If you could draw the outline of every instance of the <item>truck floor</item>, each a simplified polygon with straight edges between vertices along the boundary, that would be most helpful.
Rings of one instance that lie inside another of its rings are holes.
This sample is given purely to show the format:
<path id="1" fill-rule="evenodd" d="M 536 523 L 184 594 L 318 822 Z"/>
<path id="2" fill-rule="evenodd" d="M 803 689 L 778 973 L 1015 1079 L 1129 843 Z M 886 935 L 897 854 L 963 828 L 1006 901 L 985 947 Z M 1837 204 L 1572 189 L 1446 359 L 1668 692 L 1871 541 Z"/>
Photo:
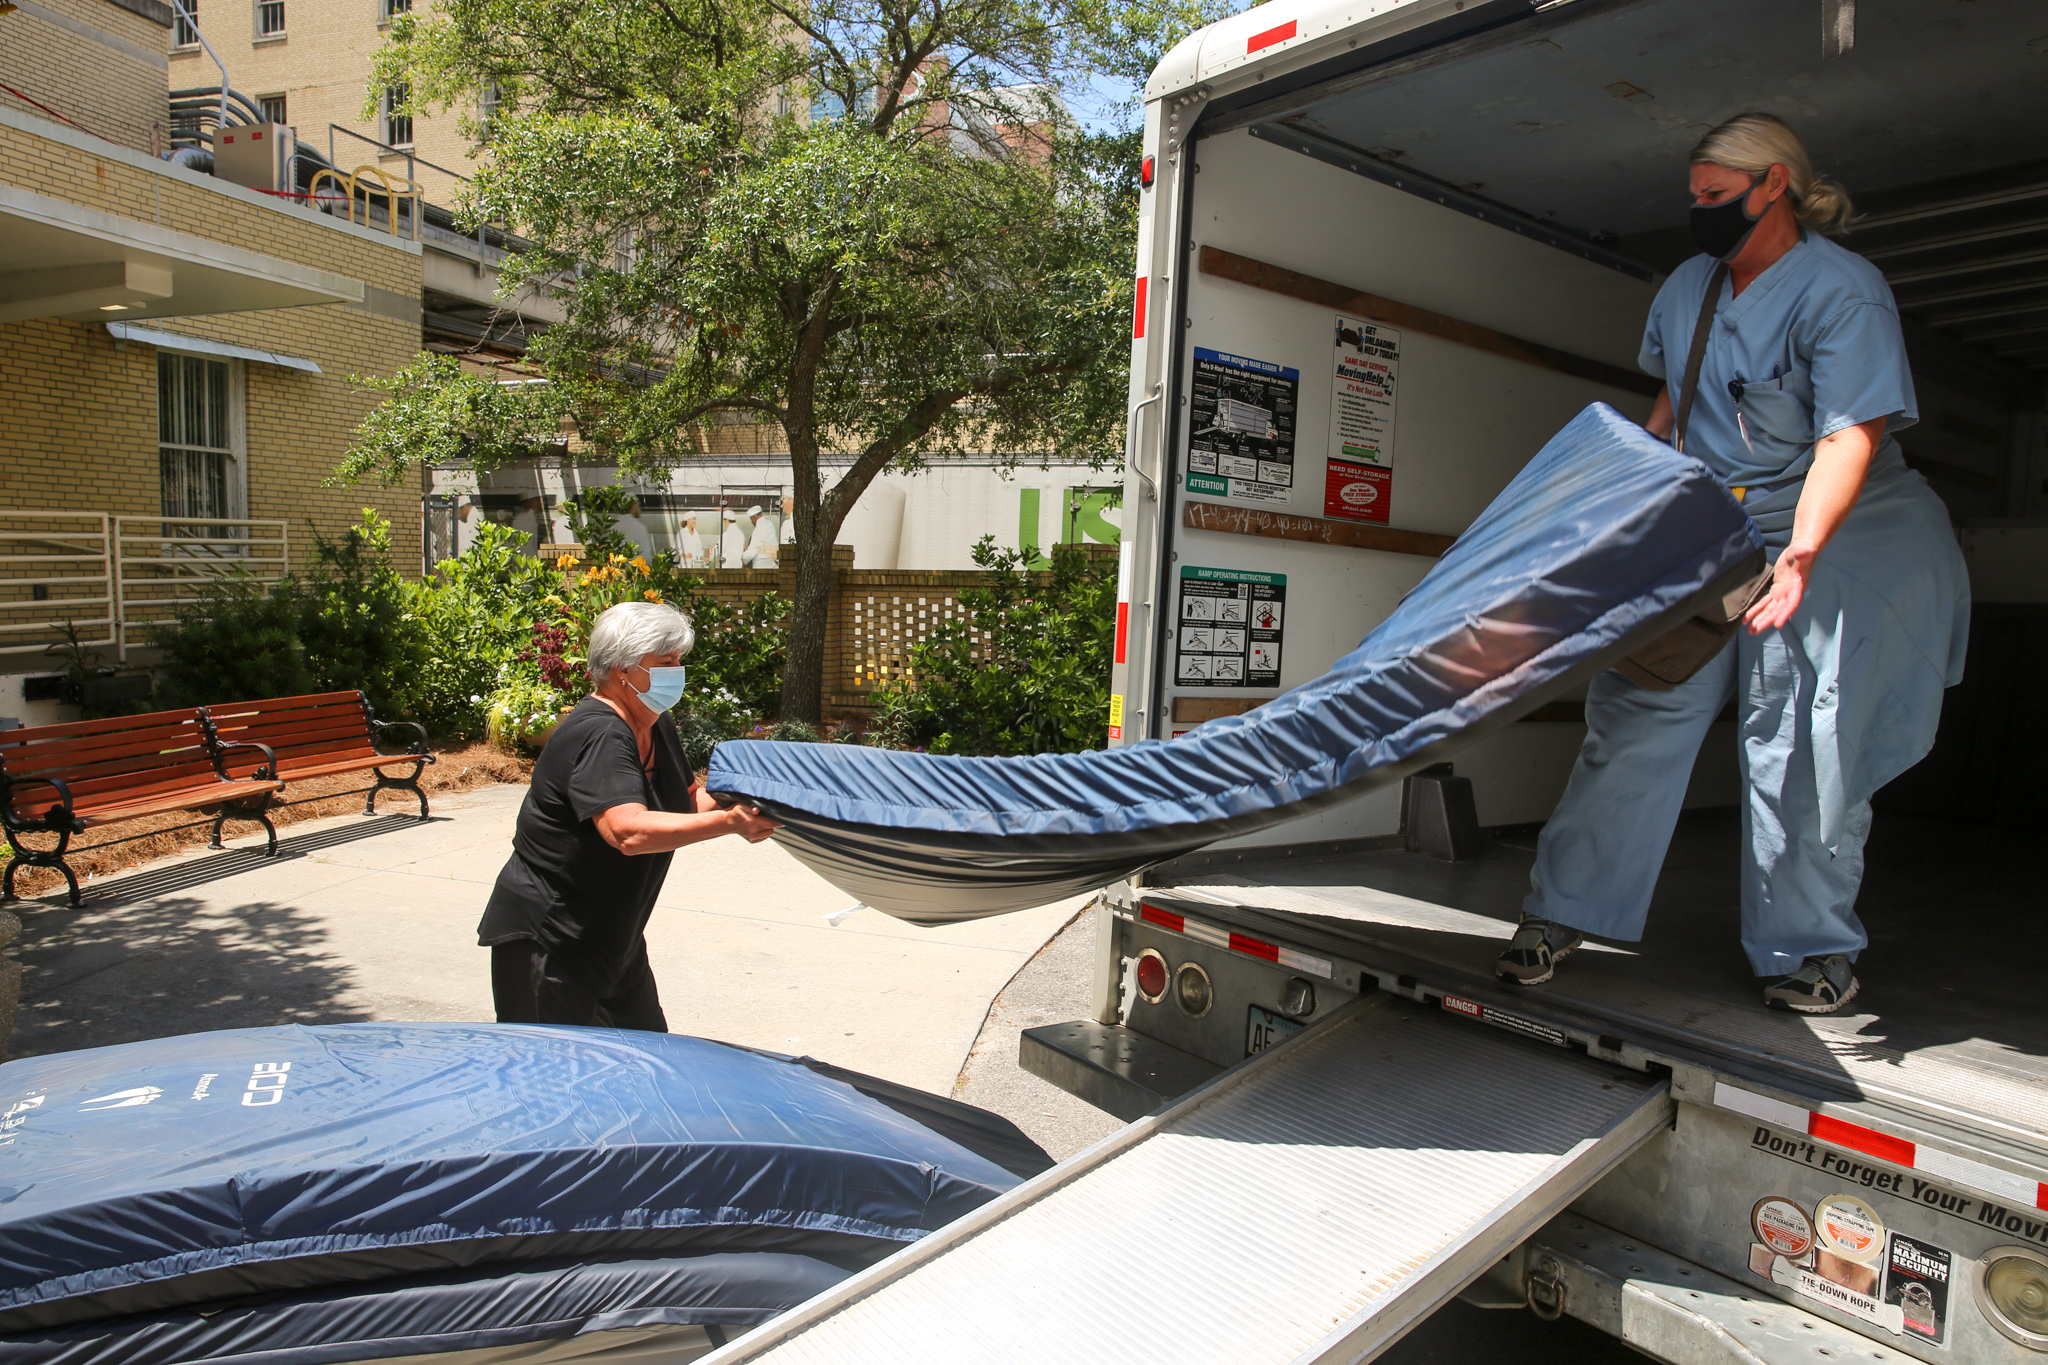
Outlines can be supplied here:
<path id="1" fill-rule="evenodd" d="M 1737 816 L 1730 811 L 1692 814 L 1679 823 L 1640 943 L 1590 942 L 1529 996 L 1684 1043 L 1803 1073 L 1824 1089 L 1891 1097 L 1924 1108 L 1961 1111 L 2029 1143 L 2048 1137 L 2048 1012 L 2040 1008 L 2048 923 L 2044 923 L 2038 855 L 2023 835 L 2007 830 L 1880 812 L 1876 818 L 1858 910 L 1872 938 L 1858 965 L 1863 991 L 1844 1014 L 1818 1019 L 1765 1010 L 1739 943 Z M 1245 905 L 1308 915 L 1326 932 L 1368 942 L 1461 975 L 1489 977 L 1528 889 L 1536 836 L 1511 834 L 1491 840 L 1485 857 L 1454 863 L 1394 850 L 1323 858 L 1276 858 L 1157 878 L 1160 883 L 1209 890 Z"/>

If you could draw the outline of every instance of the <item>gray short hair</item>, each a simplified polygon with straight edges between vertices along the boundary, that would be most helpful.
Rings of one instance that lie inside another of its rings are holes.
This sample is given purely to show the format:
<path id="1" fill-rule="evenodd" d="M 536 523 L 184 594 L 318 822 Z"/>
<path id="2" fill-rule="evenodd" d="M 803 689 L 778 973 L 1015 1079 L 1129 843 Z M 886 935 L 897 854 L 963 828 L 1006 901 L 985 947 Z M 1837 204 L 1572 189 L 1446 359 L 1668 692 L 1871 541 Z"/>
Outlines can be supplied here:
<path id="1" fill-rule="evenodd" d="M 638 664 L 644 655 L 675 652 L 686 656 L 694 646 L 694 629 L 688 617 L 674 606 L 664 603 L 628 601 L 614 605 L 600 615 L 592 629 L 587 654 L 587 671 L 594 684 L 601 685 L 622 669 Z"/>

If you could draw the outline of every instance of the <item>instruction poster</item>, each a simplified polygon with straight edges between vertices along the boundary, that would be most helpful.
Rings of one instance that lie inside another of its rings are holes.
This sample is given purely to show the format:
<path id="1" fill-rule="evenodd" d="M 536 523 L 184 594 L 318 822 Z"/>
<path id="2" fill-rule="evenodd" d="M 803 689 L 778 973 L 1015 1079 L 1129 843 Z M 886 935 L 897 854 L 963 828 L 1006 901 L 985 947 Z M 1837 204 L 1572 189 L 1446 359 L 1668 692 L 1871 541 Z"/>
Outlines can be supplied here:
<path id="1" fill-rule="evenodd" d="M 1400 331 L 1381 324 L 1337 314 L 1334 329 L 1334 364 L 1329 453 L 1326 469 L 1325 516 L 1387 523 L 1391 502 L 1395 440 L 1395 406 L 1398 383 Z"/>
<path id="2" fill-rule="evenodd" d="M 1186 492 L 1254 502 L 1287 503 L 1295 482 L 1296 429 L 1300 371 L 1269 362 L 1197 347 L 1195 352 Z"/>
<path id="3" fill-rule="evenodd" d="M 1175 678 L 1179 687 L 1279 687 L 1286 590 L 1284 574 L 1185 566 L 1180 570 L 1180 601 Z"/>

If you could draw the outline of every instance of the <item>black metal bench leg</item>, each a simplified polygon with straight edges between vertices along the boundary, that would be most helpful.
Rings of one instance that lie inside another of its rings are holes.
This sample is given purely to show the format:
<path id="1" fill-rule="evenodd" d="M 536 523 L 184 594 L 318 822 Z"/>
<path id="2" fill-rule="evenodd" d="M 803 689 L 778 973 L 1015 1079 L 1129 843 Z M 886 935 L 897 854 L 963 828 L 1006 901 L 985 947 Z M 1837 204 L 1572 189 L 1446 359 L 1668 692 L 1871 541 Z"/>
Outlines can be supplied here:
<path id="1" fill-rule="evenodd" d="M 4 876 L 0 876 L 0 901 L 11 902 L 16 899 L 14 888 L 16 872 L 24 860 L 18 855 L 10 859 L 4 871 Z"/>
<path id="2" fill-rule="evenodd" d="M 72 908 L 82 908 L 82 895 L 77 877 L 65 862 L 60 859 L 54 864 L 65 878 L 69 892 L 69 902 Z"/>
<path id="3" fill-rule="evenodd" d="M 261 823 L 267 834 L 267 844 L 265 852 L 266 857 L 276 857 L 278 849 L 278 836 L 276 828 L 267 813 L 260 813 L 254 817 Z"/>
<path id="4" fill-rule="evenodd" d="M 223 837 L 224 824 L 228 816 L 224 811 L 216 815 L 213 824 L 212 835 L 208 847 L 217 850 L 224 848 Z"/>

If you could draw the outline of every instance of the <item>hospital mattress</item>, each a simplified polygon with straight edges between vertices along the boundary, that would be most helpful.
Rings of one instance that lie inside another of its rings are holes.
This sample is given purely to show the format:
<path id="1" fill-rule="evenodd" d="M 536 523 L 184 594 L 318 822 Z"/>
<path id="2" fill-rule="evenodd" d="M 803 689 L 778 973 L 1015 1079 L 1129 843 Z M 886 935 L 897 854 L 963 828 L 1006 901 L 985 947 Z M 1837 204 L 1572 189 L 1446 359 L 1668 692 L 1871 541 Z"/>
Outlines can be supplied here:
<path id="1" fill-rule="evenodd" d="M 1178 740 L 1140 742 L 1105 751 L 1004 758 L 940 756 L 837 744 L 731 741 L 715 749 L 706 780 L 715 798 L 755 803 L 783 825 L 775 839 L 822 876 L 868 905 L 912 922 L 932 924 L 1005 913 L 1087 891 L 1226 837 L 1248 834 L 1358 796 L 1437 761 L 1583 681 L 1703 609 L 1763 567 L 1763 543 L 1739 504 L 1708 471 L 1606 405 L 1592 404 L 1546 444 L 1365 641 L 1321 676 L 1244 715 L 1210 721 Z"/>
<path id="2" fill-rule="evenodd" d="M 0 1067 L 0 1360 L 19 1336 L 133 1315 L 483 1267 L 624 1257 L 737 1255 L 735 1262 L 698 1261 L 700 1279 L 724 1264 L 758 1281 L 765 1252 L 852 1268 L 873 1262 L 1014 1186 L 1050 1161 L 1004 1119 L 937 1097 L 907 1098 L 887 1082 L 695 1038 L 624 1030 L 497 1024 L 351 1024 L 260 1028 L 196 1034 L 17 1060 Z M 460 1318 L 489 1290 L 446 1282 L 429 1298 Z M 559 1280 L 521 1280 L 541 1307 L 584 1301 L 594 1281 L 561 1295 Z M 725 1300 L 698 1284 L 683 1303 L 766 1303 L 757 1286 Z M 303 1324 L 349 1310 L 332 1298 L 292 1319 Z M 647 1307 L 632 1276 L 599 1287 Z M 81 1357 L 104 1333 L 68 1333 Z M 663 1280 L 657 1298 L 688 1287 Z"/>

